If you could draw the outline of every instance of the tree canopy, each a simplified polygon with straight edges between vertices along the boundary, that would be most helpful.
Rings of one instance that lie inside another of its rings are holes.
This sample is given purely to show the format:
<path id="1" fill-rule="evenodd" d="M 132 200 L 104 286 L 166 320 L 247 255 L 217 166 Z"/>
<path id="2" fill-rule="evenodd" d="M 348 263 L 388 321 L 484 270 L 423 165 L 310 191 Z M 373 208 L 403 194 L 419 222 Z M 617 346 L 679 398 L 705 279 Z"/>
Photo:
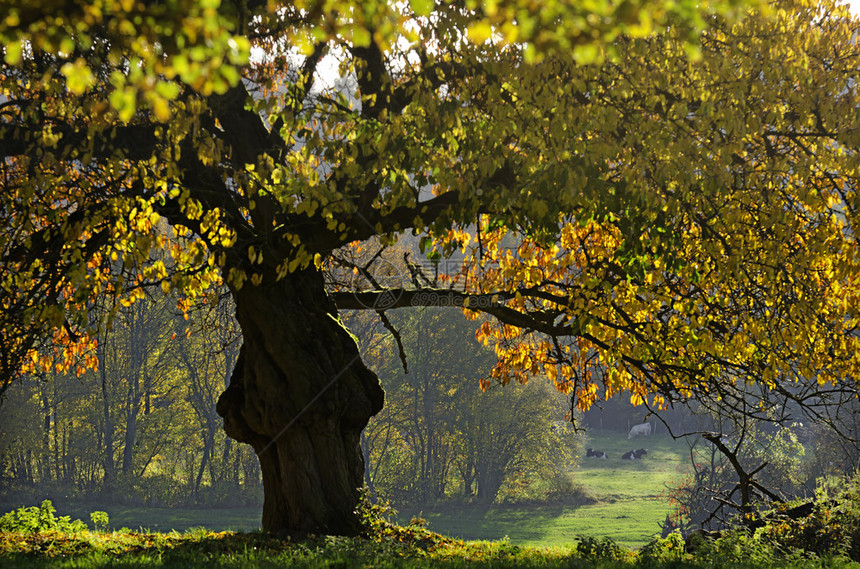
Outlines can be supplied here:
<path id="1" fill-rule="evenodd" d="M 399 6 L 363 2 L 359 11 L 348 2 L 268 3 L 259 1 L 138 3 L 113 0 L 104 2 L 4 3 L 8 10 L 0 25 L 3 47 L 3 155 L 6 159 L 4 224 L 18 231 L 3 238 L 3 351 L 0 389 L 39 357 L 36 349 L 41 339 L 51 338 L 73 356 L 85 353 L 92 335 L 86 299 L 105 292 L 131 294 L 127 276 L 113 281 L 126 267 L 139 278 L 195 294 L 214 279 L 212 268 L 225 260 L 210 255 L 233 246 L 242 225 L 250 227 L 270 223 L 274 206 L 300 219 L 329 210 L 329 197 L 296 190 L 310 177 L 317 187 L 317 166 L 334 140 L 360 122 L 362 129 L 380 129 L 373 118 L 389 103 L 371 105 L 376 111 L 345 113 L 334 96 L 308 98 L 323 76 L 316 71 L 324 52 L 338 52 L 346 75 L 371 63 L 377 68 L 367 79 L 362 96 L 368 101 L 400 84 L 393 108 L 424 103 L 406 92 L 428 88 L 427 96 L 454 78 L 445 57 L 470 44 L 464 32 L 481 41 L 492 31 L 498 40 L 531 41 L 533 55 L 580 46 L 584 57 L 595 59 L 619 32 L 641 35 L 669 22 L 682 26 L 690 38 L 703 27 L 705 10 L 692 0 L 665 5 L 649 0 L 622 3 L 594 2 L 587 7 L 561 2 L 540 6 L 514 0 L 434 8 L 431 1 Z M 170 248 L 157 223 L 162 219 L 199 235 L 173 249 L 171 271 L 158 262 L 149 266 L 151 247 Z M 183 177 L 230 178 L 227 202 L 205 198 L 183 186 Z M 276 252 L 283 261 L 306 264 L 312 251 L 332 249 L 350 237 L 339 235 L 330 241 Z M 404 211 L 402 218 L 380 228 L 383 233 L 415 221 Z M 255 200 L 258 185 L 281 185 L 281 190 Z M 272 120 L 262 122 L 244 106 L 248 96 L 256 98 L 252 109 Z M 379 150 L 380 156 L 408 140 L 401 135 Z M 331 124 L 332 133 L 309 127 L 314 120 Z M 405 200 L 392 186 L 389 207 Z M 261 208 L 247 224 L 244 217 L 259 201 Z M 261 250 L 245 244 L 252 264 Z M 377 233 L 374 225 L 355 234 L 360 238 Z M 230 172 L 219 159 L 232 151 Z M 352 140 L 355 147 L 374 134 L 369 132 Z M 287 152 L 295 143 L 308 146 L 307 151 Z M 291 160 L 265 161 L 274 152 Z M 718 3 L 722 12 L 735 8 L 736 3 Z M 74 364 L 71 358 L 60 357 L 63 368 Z M 482 49 L 472 49 L 471 57 L 481 57 Z M 255 174 L 247 174 L 245 166 L 258 167 Z M 249 62 L 252 43 L 258 56 Z M 245 271 L 233 266 L 239 280 Z M 407 86 L 406 74 L 416 75 Z M 176 212 L 171 220 L 165 206 Z"/>
<path id="2" fill-rule="evenodd" d="M 314 2 L 250 2 L 61 4 L 50 16 L 43 5 L 13 8 L 0 29 L 7 43 L 0 75 L 3 234 L 0 238 L 0 335 L 3 381 L 44 366 L 93 365 L 86 357 L 106 317 L 93 308 L 130 305 L 152 286 L 184 294 L 181 304 L 195 302 L 220 282 L 230 288 L 245 345 L 218 408 L 230 436 L 253 445 L 261 461 L 266 496 L 263 527 L 279 531 L 356 532 L 354 505 L 362 473 L 358 434 L 383 403 L 382 389 L 338 319 L 338 309 L 386 309 L 431 304 L 458 305 L 496 317 L 477 334 L 499 355 L 493 378 L 505 382 L 543 372 L 585 409 L 598 398 L 628 391 L 634 401 L 660 406 L 695 397 L 745 405 L 757 397 L 751 412 L 766 413 L 772 393 L 810 408 L 856 395 L 858 262 L 855 243 L 857 168 L 857 23 L 830 1 L 785 0 L 732 19 L 693 2 L 552 3 Z M 440 278 L 411 256 L 392 260 L 373 250 L 412 232 L 433 261 L 461 250 L 463 269 Z M 395 260 L 403 282 L 382 278 Z"/>

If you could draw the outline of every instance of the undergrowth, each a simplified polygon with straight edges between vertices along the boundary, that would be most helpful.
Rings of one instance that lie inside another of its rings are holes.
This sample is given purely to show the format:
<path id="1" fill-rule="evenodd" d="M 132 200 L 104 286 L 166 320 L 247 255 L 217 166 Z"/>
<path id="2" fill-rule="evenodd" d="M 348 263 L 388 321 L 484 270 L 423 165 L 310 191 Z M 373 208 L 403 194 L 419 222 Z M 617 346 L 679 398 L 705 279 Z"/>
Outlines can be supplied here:
<path id="1" fill-rule="evenodd" d="M 311 536 L 301 539 L 278 538 L 264 533 L 213 532 L 201 529 L 184 533 L 147 533 L 124 530 L 110 532 L 87 529 L 82 521 L 56 517 L 52 507 L 44 502 L 41 508 L 21 509 L 2 517 L 4 525 L 0 531 L 0 567 L 32 568 L 169 567 L 231 567 L 252 569 L 276 567 L 399 568 L 415 567 L 558 568 L 604 569 L 623 568 L 717 568 L 824 567 L 860 569 L 860 565 L 841 555 L 817 554 L 783 548 L 757 534 L 734 533 L 714 541 L 703 540 L 692 554 L 679 534 L 654 541 L 638 552 L 624 548 L 607 538 L 580 537 L 568 547 L 556 548 L 520 547 L 503 540 L 494 542 L 466 541 L 444 537 L 423 527 L 418 519 L 405 527 L 390 522 L 392 511 L 386 505 L 364 506 L 360 512 L 364 525 L 364 535 L 359 537 Z M 93 524 L 107 526 L 104 518 L 97 515 Z"/>
<path id="2" fill-rule="evenodd" d="M 78 533 L 88 529 L 87 524 L 80 520 L 73 520 L 68 516 L 56 516 L 56 510 L 50 500 L 44 500 L 40 506 L 22 507 L 0 516 L 0 532 L 12 532 L 23 533 L 46 532 Z M 94 511 L 89 515 L 96 531 L 106 531 L 109 521 L 108 513 L 101 511 Z"/>

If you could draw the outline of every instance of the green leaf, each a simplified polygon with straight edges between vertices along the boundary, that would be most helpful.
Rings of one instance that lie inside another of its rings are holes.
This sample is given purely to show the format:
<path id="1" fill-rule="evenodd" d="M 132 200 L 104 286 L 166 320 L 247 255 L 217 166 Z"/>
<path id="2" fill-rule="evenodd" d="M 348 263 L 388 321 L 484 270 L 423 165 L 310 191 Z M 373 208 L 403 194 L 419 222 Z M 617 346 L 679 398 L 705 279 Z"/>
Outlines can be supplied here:
<path id="1" fill-rule="evenodd" d="M 352 42 L 355 47 L 365 47 L 370 45 L 371 41 L 371 36 L 370 32 L 366 29 L 362 27 L 357 27 L 353 29 Z"/>
<path id="2" fill-rule="evenodd" d="M 10 65 L 17 65 L 21 62 L 23 50 L 23 42 L 19 40 L 10 43 L 5 46 L 5 53 L 4 60 Z"/>
<path id="3" fill-rule="evenodd" d="M 126 87 L 125 88 L 117 89 L 110 95 L 109 99 L 111 104 L 118 113 L 120 121 L 127 122 L 133 117 L 136 110 L 136 97 L 135 92 L 132 88 Z"/>
<path id="4" fill-rule="evenodd" d="M 410 5 L 415 15 L 420 16 L 427 16 L 431 14 L 435 6 L 434 0 L 410 0 Z"/>

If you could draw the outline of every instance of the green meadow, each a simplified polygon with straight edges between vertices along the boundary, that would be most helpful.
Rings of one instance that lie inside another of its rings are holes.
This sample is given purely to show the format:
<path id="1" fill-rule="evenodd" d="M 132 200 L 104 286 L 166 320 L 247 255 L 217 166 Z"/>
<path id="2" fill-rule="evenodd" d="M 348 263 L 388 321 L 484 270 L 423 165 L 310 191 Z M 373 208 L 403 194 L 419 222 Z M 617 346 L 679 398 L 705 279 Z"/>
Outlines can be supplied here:
<path id="1" fill-rule="evenodd" d="M 425 518 L 430 530 L 459 539 L 496 540 L 507 538 L 514 545 L 545 547 L 569 545 L 579 536 L 608 537 L 621 545 L 632 548 L 641 547 L 659 533 L 659 524 L 671 510 L 671 505 L 660 496 L 667 485 L 678 479 L 687 463 L 687 445 L 682 441 L 675 441 L 666 435 L 657 434 L 628 441 L 623 433 L 590 433 L 587 446 L 607 452 L 608 459 L 583 459 L 572 470 L 576 482 L 589 499 L 583 504 L 499 504 L 488 507 L 473 505 L 446 505 L 400 510 L 397 522 L 408 524 L 412 518 Z M 111 530 L 125 528 L 154 532 L 184 532 L 194 528 L 204 528 L 210 531 L 253 531 L 259 529 L 261 511 L 257 508 L 190 509 L 178 508 L 155 508 L 74 504 L 56 506 L 64 515 L 87 520 L 91 510 L 103 510 L 109 513 Z M 629 450 L 642 447 L 649 449 L 643 460 L 622 460 L 620 455 Z M 21 505 L 15 503 L 4 510 L 9 510 Z"/>
<path id="2" fill-rule="evenodd" d="M 290 567 L 355 569 L 366 568 L 480 568 L 679 569 L 732 569 L 809 568 L 860 569 L 860 565 L 837 553 L 820 557 L 774 545 L 740 532 L 710 543 L 704 542 L 692 553 L 678 537 L 652 542 L 670 506 L 661 496 L 667 484 L 675 482 L 685 469 L 687 445 L 659 435 L 629 442 L 622 436 L 594 434 L 588 445 L 608 453 L 609 459 L 584 459 L 573 471 L 588 496 L 585 504 L 497 505 L 490 507 L 444 506 L 399 514 L 400 527 L 380 520 L 371 523 L 365 538 L 314 536 L 298 541 L 280 539 L 258 532 L 260 513 L 257 509 L 221 509 L 199 510 L 107 507 L 111 526 L 105 531 L 51 529 L 32 533 L 0 532 L 0 568 L 41 569 L 95 569 L 125 567 L 161 569 L 169 567 L 259 569 Z M 650 452 L 642 461 L 621 460 L 622 453 L 643 446 Z M 58 514 L 89 520 L 88 510 L 62 507 Z M 409 524 L 411 516 L 425 518 L 429 528 Z"/>
<path id="3" fill-rule="evenodd" d="M 628 440 L 623 433 L 589 433 L 587 446 L 607 453 L 608 459 L 582 459 L 573 471 L 576 482 L 581 485 L 593 502 L 580 505 L 496 505 L 489 507 L 465 506 L 443 506 L 404 510 L 397 520 L 407 524 L 413 516 L 426 519 L 431 530 L 457 538 L 495 540 L 507 537 L 511 543 L 526 546 L 561 546 L 572 543 L 578 536 L 609 537 L 621 545 L 634 548 L 641 547 L 660 533 L 659 524 L 673 508 L 662 496 L 667 484 L 677 481 L 685 470 L 688 460 L 688 447 L 684 441 L 676 441 L 664 433 Z M 649 453 L 641 460 L 623 460 L 620 455 L 635 448 L 646 448 Z"/>

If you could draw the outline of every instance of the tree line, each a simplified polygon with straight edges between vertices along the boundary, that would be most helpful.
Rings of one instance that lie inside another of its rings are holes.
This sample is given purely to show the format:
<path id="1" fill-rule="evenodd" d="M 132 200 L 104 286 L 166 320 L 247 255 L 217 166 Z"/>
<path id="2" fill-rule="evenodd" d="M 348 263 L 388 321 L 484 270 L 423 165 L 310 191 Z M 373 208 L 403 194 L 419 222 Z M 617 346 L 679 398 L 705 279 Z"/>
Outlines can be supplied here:
<path id="1" fill-rule="evenodd" d="M 35 501 L 47 495 L 152 506 L 260 506 L 262 489 L 259 465 L 251 446 L 237 444 L 226 436 L 215 406 L 237 360 L 241 339 L 225 298 L 183 315 L 173 299 L 156 295 L 121 309 L 97 346 L 98 368 L 80 374 L 51 370 L 24 378 L 9 390 L 0 415 L 0 502 Z M 366 358 L 380 376 L 390 404 L 366 427 L 361 440 L 366 463 L 365 482 L 371 494 L 401 506 L 459 499 L 487 503 L 502 500 L 571 500 L 577 495 L 570 471 L 581 454 L 582 438 L 565 419 L 570 400 L 553 389 L 545 378 L 506 388 L 496 385 L 484 391 L 478 383 L 491 369 L 494 353 L 472 339 L 477 325 L 467 320 L 459 309 L 430 309 L 418 313 L 393 316 L 409 365 L 405 373 L 392 333 L 357 312 L 351 319 Z"/>
<path id="2" fill-rule="evenodd" d="M 9 502 L 39 499 L 44 496 L 82 498 L 151 506 L 188 505 L 236 505 L 259 504 L 262 490 L 259 464 L 251 449 L 226 437 L 215 406 L 236 359 L 241 340 L 234 320 L 217 301 L 185 315 L 176 307 L 176 299 L 158 295 L 122 308 L 99 340 L 94 355 L 99 360 L 97 369 L 78 374 L 51 368 L 24 378 L 7 392 L 0 418 L 0 478 L 4 482 L 0 499 Z"/>
<path id="3" fill-rule="evenodd" d="M 365 360 L 377 370 L 386 391 L 387 407 L 370 421 L 362 436 L 368 489 L 399 505 L 457 500 L 490 503 L 506 500 L 576 500 L 578 491 L 571 472 L 583 454 L 583 431 L 577 431 L 570 421 L 570 399 L 554 390 L 546 379 L 538 377 L 524 385 L 502 386 L 494 382 L 482 390 L 480 381 L 488 376 L 495 354 L 473 339 L 479 323 L 469 322 L 458 308 L 435 308 L 413 313 L 398 313 L 390 319 L 400 337 L 405 354 L 405 362 L 399 358 L 394 336 L 361 314 L 355 315 L 350 328 L 359 332 Z"/>

